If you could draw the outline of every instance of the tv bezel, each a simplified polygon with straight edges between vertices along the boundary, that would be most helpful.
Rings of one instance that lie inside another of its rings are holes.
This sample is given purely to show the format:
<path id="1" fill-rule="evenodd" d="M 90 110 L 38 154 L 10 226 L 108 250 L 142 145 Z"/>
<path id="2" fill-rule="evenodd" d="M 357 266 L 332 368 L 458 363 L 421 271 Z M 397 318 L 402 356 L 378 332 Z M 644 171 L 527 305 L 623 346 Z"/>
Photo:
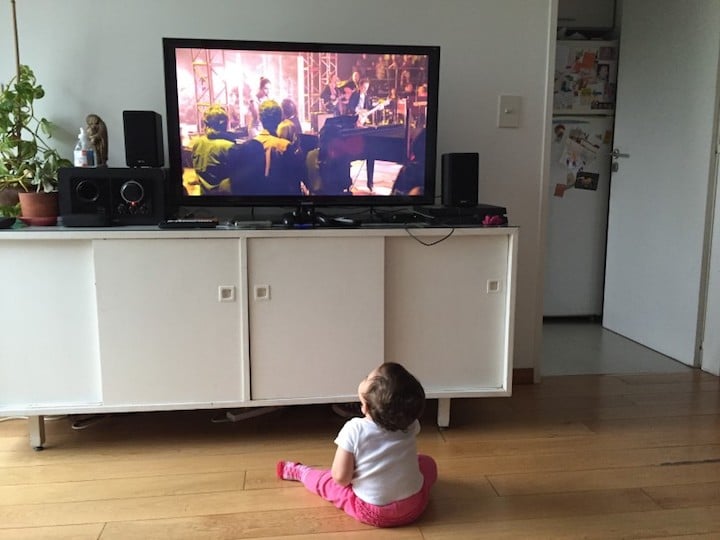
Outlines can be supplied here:
<path id="1" fill-rule="evenodd" d="M 166 129 L 169 161 L 168 180 L 177 207 L 258 207 L 262 206 L 287 207 L 306 205 L 347 207 L 398 206 L 414 206 L 431 205 L 435 203 L 438 102 L 440 47 L 431 45 L 303 42 L 263 41 L 233 39 L 208 39 L 163 37 L 163 54 L 166 109 Z M 182 182 L 183 175 L 177 77 L 176 50 L 187 48 L 247 51 L 297 52 L 363 54 L 425 55 L 428 60 L 427 71 L 428 99 L 425 132 L 425 169 L 423 194 L 417 195 L 364 195 L 358 196 L 344 195 L 338 196 L 302 195 L 239 195 L 231 194 L 219 196 L 191 195 L 184 193 Z"/>

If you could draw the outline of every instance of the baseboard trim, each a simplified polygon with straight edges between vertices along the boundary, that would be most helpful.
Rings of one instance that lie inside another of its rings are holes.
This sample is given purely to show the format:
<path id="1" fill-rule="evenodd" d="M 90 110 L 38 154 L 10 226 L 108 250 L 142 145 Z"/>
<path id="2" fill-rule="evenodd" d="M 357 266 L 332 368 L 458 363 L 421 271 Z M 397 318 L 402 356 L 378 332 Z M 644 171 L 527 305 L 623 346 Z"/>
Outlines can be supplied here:
<path id="1" fill-rule="evenodd" d="M 517 368 L 513 370 L 513 384 L 519 385 L 524 384 L 534 384 L 534 368 Z"/>

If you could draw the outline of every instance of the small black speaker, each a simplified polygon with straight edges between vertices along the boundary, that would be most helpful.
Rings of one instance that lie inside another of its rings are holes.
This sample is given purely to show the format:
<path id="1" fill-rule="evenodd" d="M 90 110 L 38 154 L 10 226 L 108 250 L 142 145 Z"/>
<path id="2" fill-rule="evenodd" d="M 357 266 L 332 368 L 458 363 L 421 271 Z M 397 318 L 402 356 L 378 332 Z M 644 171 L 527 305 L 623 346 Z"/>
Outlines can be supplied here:
<path id="1" fill-rule="evenodd" d="M 152 168 L 60 168 L 58 174 L 59 207 L 63 225 L 69 227 L 109 226 L 120 225 L 156 225 L 166 217 L 166 182 L 164 169 Z"/>
<path id="2" fill-rule="evenodd" d="M 442 184 L 442 205 L 456 207 L 477 206 L 478 202 L 479 153 L 448 153 L 441 156 Z"/>
<path id="3" fill-rule="evenodd" d="M 126 161 L 127 167 L 162 167 L 164 163 L 164 151 L 161 115 L 153 111 L 123 111 L 124 134 Z"/>

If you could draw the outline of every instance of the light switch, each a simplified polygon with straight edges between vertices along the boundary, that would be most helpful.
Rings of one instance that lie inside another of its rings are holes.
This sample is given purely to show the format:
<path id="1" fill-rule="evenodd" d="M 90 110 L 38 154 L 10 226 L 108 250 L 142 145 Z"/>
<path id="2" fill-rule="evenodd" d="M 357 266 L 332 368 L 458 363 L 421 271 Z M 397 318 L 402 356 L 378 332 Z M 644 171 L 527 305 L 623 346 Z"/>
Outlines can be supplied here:
<path id="1" fill-rule="evenodd" d="M 518 128 L 520 124 L 521 102 L 521 96 L 500 95 L 498 103 L 498 128 Z"/>

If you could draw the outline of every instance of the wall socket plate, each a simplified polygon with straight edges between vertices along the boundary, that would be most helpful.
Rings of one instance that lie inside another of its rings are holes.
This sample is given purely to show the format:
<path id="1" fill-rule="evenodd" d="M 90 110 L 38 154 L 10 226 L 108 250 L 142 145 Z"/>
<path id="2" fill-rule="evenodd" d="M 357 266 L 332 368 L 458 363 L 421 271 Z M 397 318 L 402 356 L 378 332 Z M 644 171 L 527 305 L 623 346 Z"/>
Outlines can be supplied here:
<path id="1" fill-rule="evenodd" d="M 498 128 L 518 128 L 520 125 L 521 101 L 521 96 L 504 95 L 500 95 L 498 102 Z"/>

